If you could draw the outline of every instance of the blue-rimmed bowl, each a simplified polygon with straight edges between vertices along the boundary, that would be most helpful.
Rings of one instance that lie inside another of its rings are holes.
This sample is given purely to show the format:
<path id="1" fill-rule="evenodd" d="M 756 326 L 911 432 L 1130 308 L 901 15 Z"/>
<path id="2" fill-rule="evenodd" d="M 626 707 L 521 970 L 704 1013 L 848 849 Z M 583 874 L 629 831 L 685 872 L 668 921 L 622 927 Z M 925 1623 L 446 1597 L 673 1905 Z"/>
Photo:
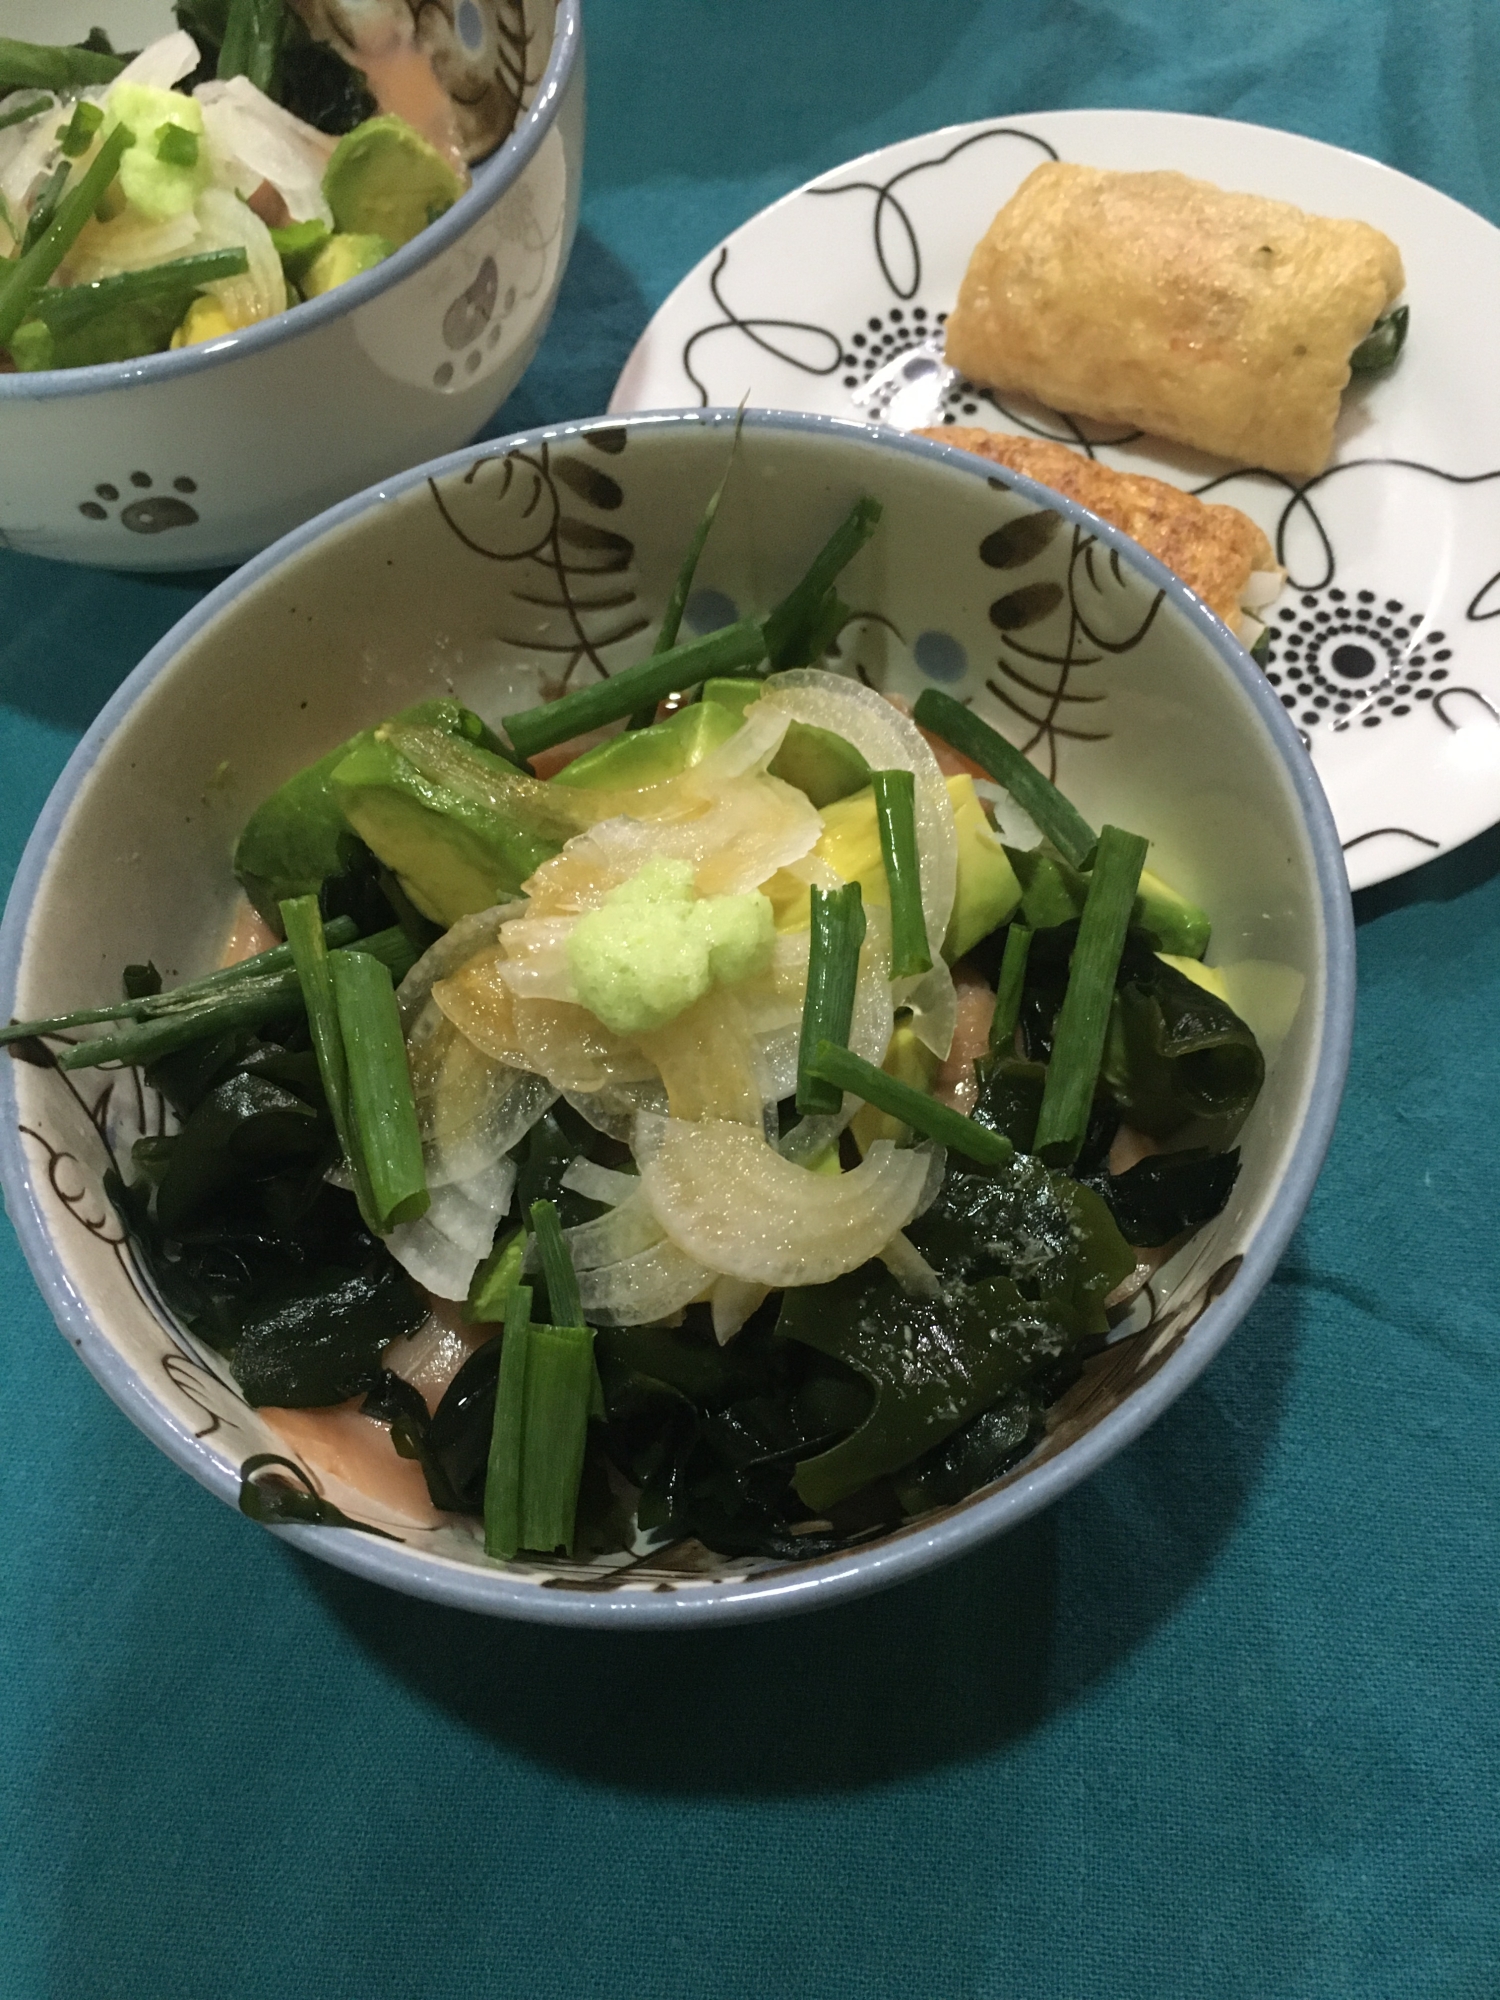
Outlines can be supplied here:
<path id="1" fill-rule="evenodd" d="M 207 343 L 126 363 L 0 377 L 0 545 L 78 563 L 136 569 L 198 569 L 241 560 L 352 492 L 473 438 L 520 380 L 545 331 L 572 244 L 578 211 L 584 135 L 584 66 L 579 0 L 541 0 L 524 10 L 526 79 L 522 114 L 506 143 L 473 171 L 472 185 L 454 207 L 378 267 L 284 314 Z"/>
<path id="2" fill-rule="evenodd" d="M 221 1364 L 156 1310 L 125 1249 L 102 1187 L 104 1170 L 158 1114 L 130 1077 L 3 1064 L 0 1169 L 11 1219 L 58 1324 L 105 1388 L 169 1456 L 232 1506 L 246 1457 L 280 1451 L 323 1496 L 385 1536 L 329 1526 L 287 1531 L 317 1555 L 397 1588 L 487 1612 L 572 1623 L 667 1626 L 776 1613 L 841 1599 L 943 1562 L 1043 1507 L 1137 1436 L 1209 1362 L 1272 1272 L 1306 1203 L 1333 1129 L 1352 1026 L 1354 962 L 1350 909 L 1338 838 L 1300 741 L 1258 669 L 1198 600 L 1121 534 L 1046 490 L 943 446 L 833 419 L 751 411 L 688 616 L 701 627 L 775 602 L 857 495 L 883 501 L 882 528 L 840 583 L 857 616 L 842 635 L 843 665 L 896 694 L 936 679 L 1034 748 L 1089 818 L 1138 828 L 1153 840 L 1151 865 L 1213 914 L 1212 960 L 1267 1048 L 1269 1079 L 1242 1137 L 1244 1166 L 1229 1208 L 1158 1273 L 1127 1325 L 1054 1409 L 1047 1435 L 1024 1464 L 964 1502 L 836 1558 L 792 1566 L 725 1562 L 682 1544 L 630 1565 L 491 1562 L 471 1522 L 414 1516 L 373 1497 L 357 1454 L 371 1421 L 351 1413 L 338 1440 L 245 1406 Z M 206 598 L 134 671 L 70 760 L 27 848 L 0 931 L 2 1004 L 26 1018 L 100 1002 L 128 961 L 154 960 L 171 980 L 217 963 L 236 910 L 230 846 L 250 811 L 275 785 L 353 731 L 422 696 L 451 689 L 492 720 L 572 676 L 614 671 L 647 651 L 687 539 L 727 459 L 735 413 L 709 410 L 569 424 L 445 458 L 361 495 L 293 533 Z"/>

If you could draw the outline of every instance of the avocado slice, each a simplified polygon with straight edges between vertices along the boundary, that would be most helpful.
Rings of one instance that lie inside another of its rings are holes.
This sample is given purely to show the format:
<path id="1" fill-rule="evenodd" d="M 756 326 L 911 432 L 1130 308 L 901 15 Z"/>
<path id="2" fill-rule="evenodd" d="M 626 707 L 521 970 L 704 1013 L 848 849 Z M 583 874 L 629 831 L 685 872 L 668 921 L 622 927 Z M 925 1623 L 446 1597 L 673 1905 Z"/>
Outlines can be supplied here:
<path id="1" fill-rule="evenodd" d="M 358 733 L 282 785 L 254 813 L 239 837 L 232 860 L 235 872 L 255 909 L 280 934 L 279 902 L 290 897 L 318 892 L 325 880 L 355 867 L 362 853 L 361 842 L 348 823 L 332 787 L 332 772 L 355 750 L 373 738 L 373 729 Z M 475 744 L 498 747 L 482 720 L 454 699 L 444 697 L 420 703 L 402 712 L 397 721 L 428 727 Z"/>
<path id="2" fill-rule="evenodd" d="M 459 199 L 465 185 L 451 164 L 421 134 L 395 114 L 385 113 L 365 121 L 340 139 L 328 161 L 322 185 L 338 231 L 356 235 L 378 235 L 397 247 L 409 241 Z"/>
<path id="3" fill-rule="evenodd" d="M 739 729 L 740 719 L 723 706 L 699 702 L 643 729 L 621 733 L 593 747 L 569 764 L 551 781 L 559 785 L 597 789 L 634 789 L 670 780 L 701 761 Z"/>
<path id="4" fill-rule="evenodd" d="M 835 732 L 793 721 L 769 769 L 771 775 L 802 791 L 818 810 L 855 794 L 871 783 L 872 771 L 862 753 Z M 759 698 L 760 683 L 755 679 L 726 677 L 707 680 L 703 688 L 703 704 L 722 708 L 742 718 L 750 703 Z"/>
<path id="5" fill-rule="evenodd" d="M 895 1026 L 882 1066 L 885 1074 L 929 1095 L 940 1066 L 939 1058 L 922 1044 L 908 1021 L 901 1021 Z M 900 1120 L 870 1104 L 865 1104 L 853 1118 L 850 1129 L 862 1156 L 866 1155 L 875 1139 L 886 1139 L 900 1145 L 909 1138 L 909 1130 Z"/>
<path id="6" fill-rule="evenodd" d="M 392 254 L 394 246 L 390 240 L 377 234 L 336 233 L 330 236 L 307 264 L 298 282 L 304 298 L 319 296 L 366 270 L 373 268 Z"/>
<path id="7" fill-rule="evenodd" d="M 1211 923 L 1207 914 L 1149 871 L 1143 871 L 1131 921 L 1134 925 L 1152 934 L 1161 953 L 1193 960 L 1202 958 L 1211 936 Z"/>
<path id="8" fill-rule="evenodd" d="M 394 872 L 402 889 L 421 913 L 446 928 L 464 915 L 482 911 L 515 894 L 537 867 L 557 853 L 580 821 L 555 807 L 551 786 L 523 776 L 506 760 L 475 744 L 408 725 L 400 718 L 372 732 L 335 766 L 328 781 L 344 818 L 380 861 Z M 428 759 L 425 753 L 435 747 L 442 755 Z"/>
<path id="9" fill-rule="evenodd" d="M 958 865 L 954 903 L 943 945 L 943 956 L 952 964 L 1012 916 L 1022 901 L 1022 886 L 1000 840 L 989 823 L 970 776 L 961 773 L 946 779 L 958 834 Z"/>

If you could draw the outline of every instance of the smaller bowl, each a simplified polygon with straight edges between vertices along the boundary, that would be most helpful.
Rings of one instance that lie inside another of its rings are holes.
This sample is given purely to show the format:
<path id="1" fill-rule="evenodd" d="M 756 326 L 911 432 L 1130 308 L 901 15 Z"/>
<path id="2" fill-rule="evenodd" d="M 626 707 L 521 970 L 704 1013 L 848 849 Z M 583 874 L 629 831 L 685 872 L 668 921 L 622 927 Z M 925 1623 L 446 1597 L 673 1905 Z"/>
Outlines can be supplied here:
<path id="1" fill-rule="evenodd" d="M 1243 1168 L 1229 1206 L 1156 1275 L 1135 1322 L 1085 1368 L 1030 1457 L 997 1484 L 850 1552 L 800 1565 L 723 1561 L 687 1544 L 641 1563 L 490 1562 L 473 1524 L 449 1515 L 422 1525 L 391 1510 L 294 1421 L 248 1408 L 219 1361 L 175 1329 L 143 1288 L 102 1188 L 103 1170 L 157 1114 L 132 1077 L 0 1063 L 0 1171 L 9 1213 L 49 1306 L 101 1384 L 165 1452 L 232 1506 L 248 1456 L 280 1452 L 342 1509 L 389 1537 L 321 1526 L 285 1531 L 319 1556 L 403 1590 L 491 1613 L 564 1622 L 675 1626 L 820 1605 L 921 1571 L 1015 1525 L 1109 1458 L 1167 1407 L 1228 1337 L 1271 1272 L 1305 1205 L 1333 1128 L 1354 1011 L 1352 921 L 1339 844 L 1324 798 L 1287 716 L 1246 653 L 1188 591 L 1121 534 L 1054 494 L 944 446 L 830 419 L 751 410 L 687 617 L 699 629 L 775 602 L 858 495 L 874 494 L 885 508 L 879 533 L 839 581 L 857 615 L 841 644 L 866 679 L 910 697 L 934 679 L 1015 734 L 1026 684 L 1059 678 L 1043 661 L 1074 657 L 1045 719 L 1043 754 L 1086 816 L 1139 829 L 1154 842 L 1152 866 L 1214 917 L 1214 954 L 1269 1055 L 1268 1081 L 1242 1136 Z M 30 840 L 0 930 L 0 1002 L 28 1018 L 98 1003 L 127 962 L 151 958 L 172 981 L 217 963 L 237 905 L 230 847 L 250 812 L 278 784 L 351 733 L 420 698 L 450 690 L 492 721 L 534 699 L 540 683 L 628 666 L 649 648 L 685 546 L 725 465 L 736 413 L 692 411 L 565 425 L 454 455 L 353 500 L 289 537 L 212 593 L 137 667 L 75 753 Z M 351 1413 L 352 1450 L 371 1426 Z"/>
<path id="2" fill-rule="evenodd" d="M 218 340 L 128 362 L 30 374 L 0 374 L 0 546 L 82 564 L 141 570 L 199 569 L 241 561 L 321 510 L 385 476 L 472 439 L 515 387 L 536 352 L 556 298 L 576 227 L 583 151 L 584 69 L 579 0 L 541 0 L 526 12 L 526 107 L 504 145 L 474 169 L 471 186 L 453 208 L 376 268 L 290 311 Z"/>

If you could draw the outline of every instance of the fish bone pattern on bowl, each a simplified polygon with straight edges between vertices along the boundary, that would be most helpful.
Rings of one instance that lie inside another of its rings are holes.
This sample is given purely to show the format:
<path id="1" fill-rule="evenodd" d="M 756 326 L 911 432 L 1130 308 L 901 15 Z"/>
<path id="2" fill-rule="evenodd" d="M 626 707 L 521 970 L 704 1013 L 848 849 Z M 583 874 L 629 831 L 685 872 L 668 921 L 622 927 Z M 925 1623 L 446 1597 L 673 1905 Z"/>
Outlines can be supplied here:
<path id="1" fill-rule="evenodd" d="M 855 499 L 869 493 L 885 508 L 879 533 L 840 579 L 850 611 L 830 664 L 878 690 L 909 699 L 935 684 L 1015 736 L 1018 704 L 1043 703 L 1041 757 L 1089 820 L 1133 827 L 1151 839 L 1151 865 L 1214 914 L 1214 959 L 1270 1059 L 1265 1090 L 1242 1135 L 1243 1171 L 1227 1208 L 1158 1272 L 1133 1313 L 1063 1395 L 1026 1460 L 965 1500 L 813 1561 L 722 1559 L 687 1539 L 594 1559 L 489 1560 L 476 1521 L 397 1503 L 368 1478 L 359 1443 L 374 1427 L 351 1410 L 336 1435 L 298 1415 L 250 1409 L 220 1359 L 173 1324 L 137 1268 L 104 1190 L 104 1174 L 160 1116 L 130 1072 L 62 1071 L 37 1060 L 8 1063 L 1 1156 L 7 1205 L 48 1302 L 87 1366 L 160 1448 L 231 1505 L 245 1462 L 263 1454 L 358 1525 L 282 1530 L 320 1556 L 403 1590 L 500 1615 L 626 1626 L 771 1615 L 893 1582 L 961 1552 L 1045 1505 L 1138 1434 L 1206 1364 L 1266 1281 L 1305 1205 L 1333 1127 L 1352 1019 L 1352 933 L 1337 836 L 1292 727 L 1258 671 L 1182 587 L 1088 514 L 948 448 L 830 419 L 751 412 L 688 613 L 708 628 L 773 604 Z M 570 424 L 451 456 L 341 506 L 282 542 L 208 597 L 135 671 L 69 765 L 26 852 L 0 939 L 8 1008 L 25 1017 L 97 1001 L 125 962 L 152 958 L 170 980 L 220 963 L 237 893 L 224 859 L 249 814 L 279 783 L 358 729 L 419 698 L 454 693 L 491 722 L 541 695 L 616 672 L 649 652 L 685 546 L 730 453 L 732 411 Z M 1106 641 L 1085 664 L 1047 665 L 1071 619 Z M 1032 642 L 1024 672 L 1002 635 Z"/>

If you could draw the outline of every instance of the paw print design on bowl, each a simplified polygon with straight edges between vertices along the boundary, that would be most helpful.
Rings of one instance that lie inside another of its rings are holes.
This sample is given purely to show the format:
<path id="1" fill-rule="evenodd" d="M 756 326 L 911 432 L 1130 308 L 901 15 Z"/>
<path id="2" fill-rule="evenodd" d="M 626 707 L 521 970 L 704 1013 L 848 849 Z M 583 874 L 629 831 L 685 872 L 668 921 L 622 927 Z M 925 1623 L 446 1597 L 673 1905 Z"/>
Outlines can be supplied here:
<path id="1" fill-rule="evenodd" d="M 469 285 L 451 302 L 442 319 L 443 344 L 455 354 L 462 353 L 462 363 L 444 359 L 434 371 L 433 386 L 443 390 L 458 377 L 473 375 L 481 366 L 486 346 L 492 350 L 502 338 L 503 320 L 514 308 L 517 295 L 515 285 L 509 285 L 501 302 L 498 267 L 494 256 L 486 255 Z M 497 303 L 501 311 L 496 319 Z"/>
<path id="2" fill-rule="evenodd" d="M 1329 587 L 1320 591 L 1305 591 L 1277 609 L 1270 622 L 1265 668 L 1268 680 L 1302 731 L 1328 725 L 1334 733 L 1405 718 L 1439 695 L 1450 674 L 1451 649 L 1444 631 L 1426 629 L 1425 614 L 1368 588 Z"/>
<path id="3" fill-rule="evenodd" d="M 199 513 L 186 497 L 197 492 L 197 481 L 186 475 L 177 475 L 171 482 L 174 492 L 155 492 L 152 476 L 137 469 L 128 475 L 128 486 L 137 490 L 138 497 L 126 499 L 117 516 L 119 526 L 135 534 L 154 535 L 171 529 L 194 526 L 200 519 Z M 94 497 L 79 504 L 79 512 L 91 521 L 105 522 L 111 519 L 114 506 L 121 500 L 121 489 L 112 482 L 104 481 L 94 486 Z"/>

